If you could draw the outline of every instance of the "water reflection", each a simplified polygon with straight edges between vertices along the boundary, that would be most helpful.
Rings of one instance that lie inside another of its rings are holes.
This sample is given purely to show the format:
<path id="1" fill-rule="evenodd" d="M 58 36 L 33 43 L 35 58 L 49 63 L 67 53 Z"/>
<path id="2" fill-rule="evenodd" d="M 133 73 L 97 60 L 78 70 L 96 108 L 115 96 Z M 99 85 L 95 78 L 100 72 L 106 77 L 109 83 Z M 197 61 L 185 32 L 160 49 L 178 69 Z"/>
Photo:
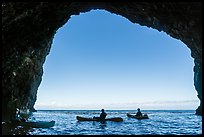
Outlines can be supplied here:
<path id="1" fill-rule="evenodd" d="M 104 122 L 99 125 L 101 129 L 105 129 L 107 126 L 106 122 Z"/>
<path id="2" fill-rule="evenodd" d="M 33 130 L 33 129 L 29 127 L 17 126 L 6 123 L 2 124 L 2 135 L 30 135 L 29 132 Z"/>

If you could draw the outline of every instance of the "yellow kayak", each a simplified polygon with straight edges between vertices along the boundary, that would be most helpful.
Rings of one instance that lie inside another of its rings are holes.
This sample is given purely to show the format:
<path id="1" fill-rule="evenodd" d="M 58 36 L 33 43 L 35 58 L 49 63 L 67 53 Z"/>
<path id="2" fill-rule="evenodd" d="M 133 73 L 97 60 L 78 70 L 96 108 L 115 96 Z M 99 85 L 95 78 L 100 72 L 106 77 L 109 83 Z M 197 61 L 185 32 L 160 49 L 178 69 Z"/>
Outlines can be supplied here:
<path id="1" fill-rule="evenodd" d="M 141 116 L 131 115 L 133 114 L 127 113 L 127 116 L 131 118 L 142 119 L 149 119 L 149 118 L 147 114 L 145 114 Z"/>
<path id="2" fill-rule="evenodd" d="M 79 116 L 76 116 L 76 119 L 79 121 L 96 121 L 101 122 L 101 120 L 96 118 L 97 119 L 92 118 L 88 118 Z M 120 117 L 116 117 L 112 118 L 106 118 L 105 121 L 107 121 L 120 122 L 124 120 Z"/>

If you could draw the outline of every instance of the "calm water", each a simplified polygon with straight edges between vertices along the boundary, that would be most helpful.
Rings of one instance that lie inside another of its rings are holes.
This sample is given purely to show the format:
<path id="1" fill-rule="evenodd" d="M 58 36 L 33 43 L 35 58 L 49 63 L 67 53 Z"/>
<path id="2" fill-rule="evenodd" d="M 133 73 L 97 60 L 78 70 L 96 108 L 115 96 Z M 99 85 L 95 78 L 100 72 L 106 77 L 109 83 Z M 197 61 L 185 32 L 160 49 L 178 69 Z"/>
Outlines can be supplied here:
<path id="1" fill-rule="evenodd" d="M 114 117 L 122 117 L 124 121 L 122 122 L 114 122 L 108 121 L 105 123 L 95 122 L 93 121 L 79 122 L 76 120 L 76 116 L 82 116 L 87 117 L 100 116 L 100 110 L 38 110 L 38 112 L 33 113 L 32 120 L 41 121 L 46 121 L 55 120 L 56 122 L 55 126 L 51 128 L 32 128 L 26 129 L 20 126 L 8 130 L 8 128 L 2 127 L 3 134 L 13 134 L 18 135 L 16 134 L 37 135 L 202 135 L 202 117 L 195 115 L 195 110 L 142 110 L 143 113 L 147 113 L 150 119 L 136 120 L 138 119 L 129 118 L 125 115 L 128 113 L 135 113 L 135 110 L 105 110 L 107 114 L 107 118 Z"/>

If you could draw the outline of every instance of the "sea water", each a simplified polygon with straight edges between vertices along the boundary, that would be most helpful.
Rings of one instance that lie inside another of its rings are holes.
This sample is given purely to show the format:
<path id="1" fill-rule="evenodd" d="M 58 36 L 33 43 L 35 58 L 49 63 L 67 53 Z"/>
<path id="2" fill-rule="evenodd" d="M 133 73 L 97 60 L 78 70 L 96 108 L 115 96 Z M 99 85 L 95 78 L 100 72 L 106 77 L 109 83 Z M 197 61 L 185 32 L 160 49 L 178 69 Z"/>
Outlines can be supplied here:
<path id="1" fill-rule="evenodd" d="M 53 120 L 56 122 L 54 127 L 48 128 L 27 128 L 19 126 L 15 127 L 16 128 L 8 129 L 2 128 L 3 134 L 8 134 L 17 135 L 21 134 L 26 135 L 202 135 L 202 117 L 195 114 L 195 110 L 142 110 L 141 109 L 142 113 L 146 113 L 149 117 L 149 119 L 138 120 L 136 119 L 127 117 L 127 113 L 135 114 L 137 110 L 104 110 L 107 114 L 107 118 L 116 117 L 122 117 L 124 122 L 117 122 L 107 121 L 104 123 L 93 121 L 77 121 L 76 116 L 88 117 L 99 116 L 101 112 L 100 110 L 39 110 L 36 112 L 34 112 L 30 119 L 34 121 L 49 121 Z"/>

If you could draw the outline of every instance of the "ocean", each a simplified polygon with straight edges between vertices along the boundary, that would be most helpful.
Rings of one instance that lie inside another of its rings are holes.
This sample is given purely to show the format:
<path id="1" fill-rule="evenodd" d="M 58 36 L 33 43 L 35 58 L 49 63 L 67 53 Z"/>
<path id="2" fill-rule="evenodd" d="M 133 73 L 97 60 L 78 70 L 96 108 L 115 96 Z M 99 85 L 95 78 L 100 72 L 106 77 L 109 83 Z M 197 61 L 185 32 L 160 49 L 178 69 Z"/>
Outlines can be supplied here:
<path id="1" fill-rule="evenodd" d="M 146 113 L 149 117 L 149 119 L 138 120 L 136 119 L 127 117 L 127 113 L 135 114 L 137 110 L 104 110 L 107 114 L 107 118 L 118 117 L 122 117 L 124 121 L 120 122 L 107 121 L 104 123 L 93 121 L 77 121 L 76 116 L 88 117 L 99 116 L 102 110 L 39 110 L 33 113 L 29 120 L 36 121 L 49 121 L 53 120 L 56 122 L 54 127 L 48 128 L 27 128 L 20 126 L 10 128 L 3 126 L 2 129 L 2 134 L 9 135 L 70 135 L 202 135 L 202 116 L 195 115 L 195 110 L 141 110 L 142 113 Z"/>

